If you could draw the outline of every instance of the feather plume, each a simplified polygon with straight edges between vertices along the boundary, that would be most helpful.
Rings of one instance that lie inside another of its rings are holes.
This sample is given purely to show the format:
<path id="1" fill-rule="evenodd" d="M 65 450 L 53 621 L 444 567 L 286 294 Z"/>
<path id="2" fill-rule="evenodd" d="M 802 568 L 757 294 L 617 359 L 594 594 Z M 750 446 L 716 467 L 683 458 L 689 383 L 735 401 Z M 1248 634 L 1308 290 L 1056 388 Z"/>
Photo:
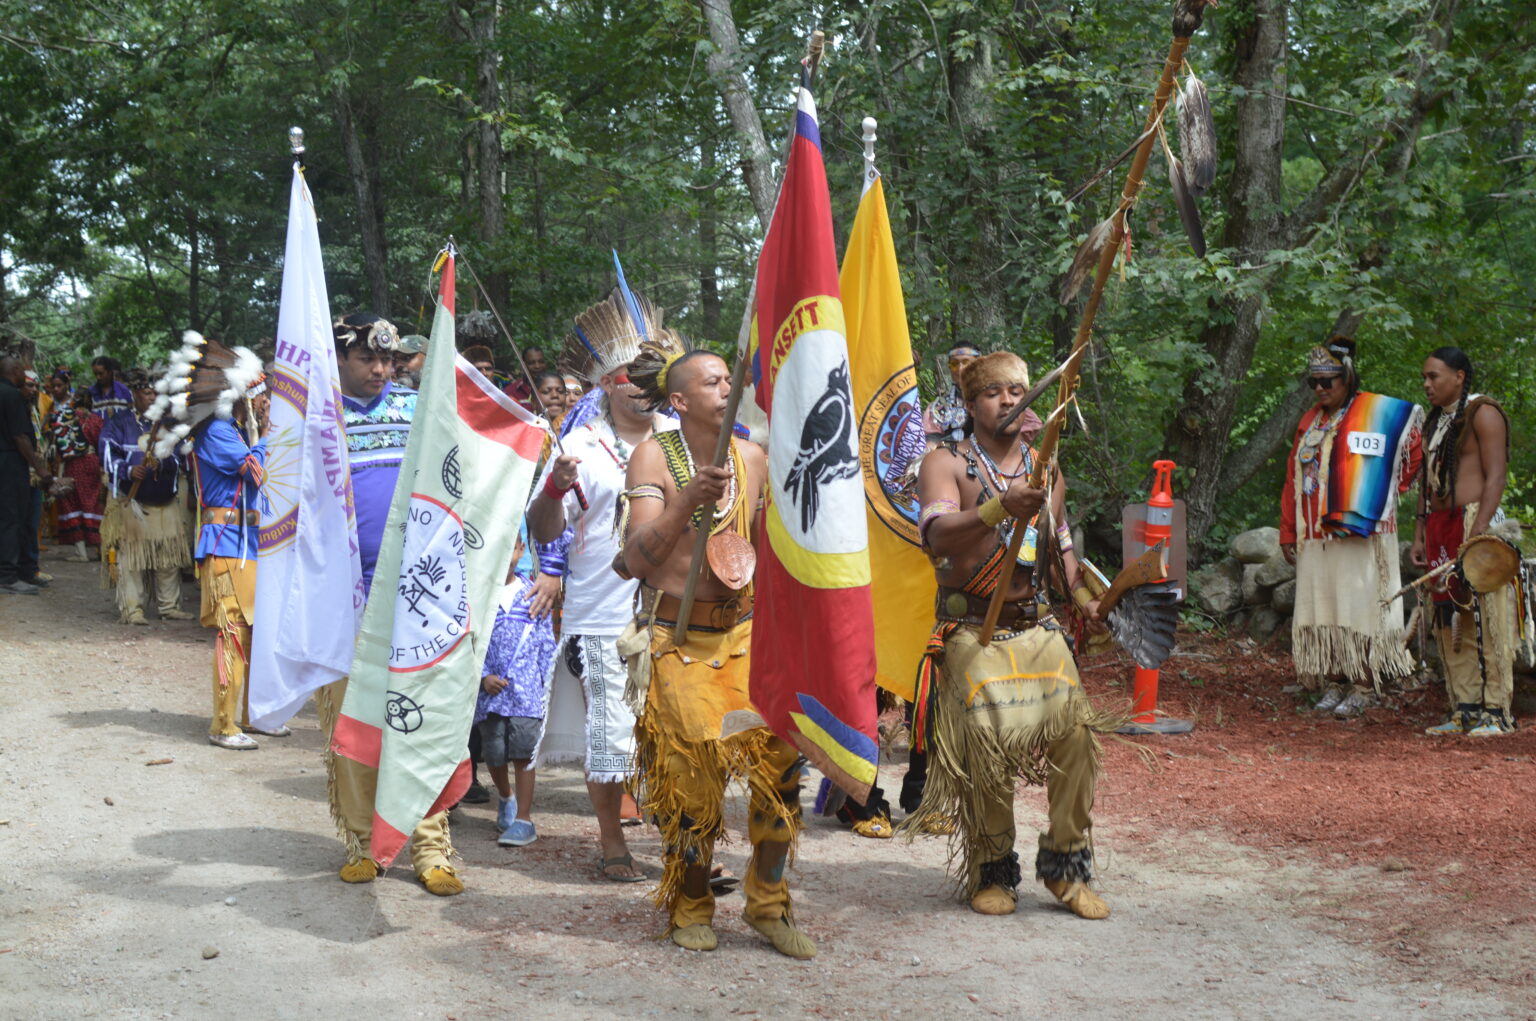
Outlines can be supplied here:
<path id="1" fill-rule="evenodd" d="M 611 249 L 617 277 L 617 286 L 624 299 L 635 329 L 643 340 L 650 339 L 649 325 L 646 318 L 642 313 L 638 302 L 628 286 L 616 249 Z"/>
<path id="2" fill-rule="evenodd" d="M 150 409 L 151 419 L 165 424 L 155 445 L 155 456 L 168 457 L 178 442 L 211 417 L 231 417 L 235 403 L 262 374 L 260 359 L 246 348 L 228 348 L 216 340 L 204 338 L 193 330 L 184 334 L 182 347 L 171 355 L 166 372 L 156 387 L 160 394 Z"/>
<path id="3" fill-rule="evenodd" d="M 1168 173 L 1178 214 L 1196 256 L 1203 258 L 1206 250 L 1203 228 L 1198 209 L 1188 184 L 1185 170 L 1180 160 L 1174 156 L 1167 144 L 1166 137 L 1160 133 L 1160 138 L 1168 165 Z"/>
<path id="4" fill-rule="evenodd" d="M 1214 126 L 1207 90 L 1199 78 L 1191 73 L 1186 79 L 1178 100 L 1179 139 L 1188 190 L 1196 197 L 1203 195 L 1214 182 L 1217 166 L 1217 156 Z"/>
<path id="5" fill-rule="evenodd" d="M 1094 271 L 1112 232 L 1114 217 L 1112 216 L 1094 227 L 1077 250 L 1059 294 L 1061 304 L 1070 304 L 1079 292 L 1083 284 Z"/>

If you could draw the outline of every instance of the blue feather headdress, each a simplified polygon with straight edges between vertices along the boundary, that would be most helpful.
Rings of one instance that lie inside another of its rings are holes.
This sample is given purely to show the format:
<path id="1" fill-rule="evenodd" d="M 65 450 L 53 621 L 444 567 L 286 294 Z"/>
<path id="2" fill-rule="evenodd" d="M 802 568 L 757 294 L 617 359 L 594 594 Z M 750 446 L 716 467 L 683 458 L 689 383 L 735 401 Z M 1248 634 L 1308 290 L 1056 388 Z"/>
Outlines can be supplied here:
<path id="1" fill-rule="evenodd" d="M 605 299 L 574 317 L 573 332 L 567 344 L 568 360 L 592 383 L 632 362 L 639 353 L 641 343 L 653 337 L 661 328 L 663 313 L 646 298 L 630 289 L 616 251 L 614 261 L 618 284 Z"/>

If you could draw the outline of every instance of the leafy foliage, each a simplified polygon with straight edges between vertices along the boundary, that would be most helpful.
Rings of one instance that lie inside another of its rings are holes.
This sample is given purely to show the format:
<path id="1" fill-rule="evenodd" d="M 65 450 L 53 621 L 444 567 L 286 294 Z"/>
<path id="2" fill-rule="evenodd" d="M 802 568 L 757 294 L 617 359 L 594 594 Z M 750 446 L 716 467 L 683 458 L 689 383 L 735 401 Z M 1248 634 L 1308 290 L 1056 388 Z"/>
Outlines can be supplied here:
<path id="1" fill-rule="evenodd" d="M 388 314 L 419 329 L 431 256 L 451 233 L 481 277 L 504 281 L 504 313 L 518 342 L 558 350 L 570 316 L 610 286 L 610 247 L 685 331 L 725 350 L 733 339 L 761 231 L 738 170 L 746 155 L 705 65 L 710 36 L 693 0 L 414 3 L 407 0 L 117 0 L 67 6 L 0 0 L 0 76 L 9 116 L 0 120 L 0 329 L 37 343 L 42 362 L 78 362 L 99 351 L 150 361 L 188 324 L 251 344 L 263 342 L 275 321 L 291 123 L 307 129 L 306 173 L 319 206 L 332 303 L 341 311 L 373 303 L 372 272 L 386 282 Z M 1236 452 L 1288 405 L 1304 353 L 1345 311 L 1355 313 L 1367 386 L 1414 397 L 1422 355 L 1445 342 L 1465 347 L 1512 414 L 1517 440 L 1535 424 L 1532 365 L 1536 46 L 1531 23 L 1493 0 L 1233 1 L 1210 13 L 1187 58 L 1212 95 L 1221 165 L 1217 186 L 1201 202 L 1210 252 L 1197 260 L 1184 240 L 1156 154 L 1133 219 L 1133 257 L 1108 290 L 1079 401 L 1092 431 L 1063 448 L 1081 500 L 1106 541 L 1122 503 L 1142 499 L 1151 460 L 1165 453 L 1167 428 L 1190 392 L 1238 398 L 1230 434 L 1205 439 Z M 859 195 L 861 119 L 874 116 L 923 385 L 950 344 L 1012 345 L 1041 372 L 1065 354 L 1078 313 L 1055 302 L 1056 284 L 1081 238 L 1112 205 L 1124 167 L 1072 204 L 1064 196 L 1138 135 L 1168 36 L 1168 5 L 954 0 L 880 0 L 825 8 L 829 44 L 817 88 L 836 226 L 846 232 Z M 1255 18 L 1287 17 L 1284 74 L 1268 86 L 1285 100 L 1280 199 L 1269 249 L 1243 252 L 1220 243 L 1235 200 L 1221 183 L 1240 170 L 1237 75 Z M 773 148 L 782 143 L 810 10 L 801 0 L 739 0 L 733 5 L 749 84 Z M 1274 517 L 1283 450 L 1266 449 L 1257 473 L 1226 493 L 1206 541 Z M 1251 297 L 1262 326 L 1244 378 L 1224 379 L 1201 331 L 1232 320 Z M 486 123 L 498 132 L 504 223 L 496 237 L 482 237 L 475 132 Z M 1508 504 L 1528 515 L 1536 504 L 1536 455 L 1518 441 Z M 476 76 L 488 52 L 500 88 L 485 107 Z M 381 253 L 365 255 L 365 210 L 381 222 Z M 1315 201 L 1340 168 L 1352 172 L 1348 189 Z M 1402 144 L 1379 143 L 1413 121 Z M 492 17 L 489 40 L 471 29 Z"/>

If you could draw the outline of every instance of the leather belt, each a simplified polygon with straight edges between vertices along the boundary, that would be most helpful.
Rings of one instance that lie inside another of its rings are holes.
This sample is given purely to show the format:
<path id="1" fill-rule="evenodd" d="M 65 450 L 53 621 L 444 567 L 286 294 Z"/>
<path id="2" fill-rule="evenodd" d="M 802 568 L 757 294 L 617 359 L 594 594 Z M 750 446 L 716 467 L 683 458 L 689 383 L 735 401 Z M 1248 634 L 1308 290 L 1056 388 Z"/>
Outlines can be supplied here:
<path id="1" fill-rule="evenodd" d="M 751 618 L 753 610 L 753 600 L 749 597 L 720 601 L 695 601 L 690 612 L 689 626 L 725 630 Z M 662 592 L 656 605 L 655 612 L 658 623 L 675 624 L 681 607 L 681 598 Z"/>
<path id="2" fill-rule="evenodd" d="M 941 620 L 977 626 L 984 624 L 991 597 L 981 597 L 956 588 L 941 586 L 937 590 L 936 615 Z M 1002 603 L 996 626 L 1002 631 L 1019 630 L 1033 626 L 1040 621 L 1039 605 L 1032 594 L 1022 599 Z"/>
<path id="3" fill-rule="evenodd" d="M 232 508 L 203 508 L 201 518 L 202 525 L 219 524 L 227 525 L 240 523 L 242 512 Z M 249 526 L 260 526 L 260 512 L 255 510 L 248 510 L 243 512 L 245 524 Z"/>

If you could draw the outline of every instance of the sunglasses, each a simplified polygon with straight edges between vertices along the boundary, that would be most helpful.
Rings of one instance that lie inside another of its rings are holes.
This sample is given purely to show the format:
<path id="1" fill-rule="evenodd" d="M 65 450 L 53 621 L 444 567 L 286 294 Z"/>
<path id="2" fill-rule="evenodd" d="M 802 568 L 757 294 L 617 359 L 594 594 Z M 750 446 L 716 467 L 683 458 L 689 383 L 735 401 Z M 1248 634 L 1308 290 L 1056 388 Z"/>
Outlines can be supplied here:
<path id="1" fill-rule="evenodd" d="M 1331 389 L 1334 385 L 1338 378 L 1333 376 L 1323 377 L 1312 376 L 1308 378 L 1307 382 L 1310 387 L 1314 389 Z"/>

